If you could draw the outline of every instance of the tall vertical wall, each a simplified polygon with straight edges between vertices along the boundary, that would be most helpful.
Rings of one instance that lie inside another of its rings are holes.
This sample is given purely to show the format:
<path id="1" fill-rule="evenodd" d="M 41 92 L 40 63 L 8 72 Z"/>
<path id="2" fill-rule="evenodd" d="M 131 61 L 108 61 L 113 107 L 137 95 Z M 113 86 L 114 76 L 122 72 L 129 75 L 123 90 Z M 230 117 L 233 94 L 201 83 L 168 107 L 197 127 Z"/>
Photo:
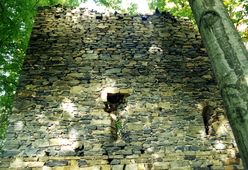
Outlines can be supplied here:
<path id="1" fill-rule="evenodd" d="M 149 16 L 133 16 L 118 14 L 102 14 L 84 9 L 67 9 L 51 7 L 39 9 L 32 35 L 28 52 L 24 65 L 9 125 L 5 147 L 1 156 L 0 169 L 23 168 L 41 169 L 45 167 L 49 169 L 122 169 L 131 170 L 140 169 L 192 169 L 196 170 L 219 169 L 242 169 L 230 128 L 223 115 L 222 102 L 217 88 L 212 76 L 207 54 L 202 46 L 199 34 L 194 31 L 190 22 L 183 19 L 177 19 L 166 13 Z M 116 131 L 118 131 L 118 139 L 116 140 Z"/>

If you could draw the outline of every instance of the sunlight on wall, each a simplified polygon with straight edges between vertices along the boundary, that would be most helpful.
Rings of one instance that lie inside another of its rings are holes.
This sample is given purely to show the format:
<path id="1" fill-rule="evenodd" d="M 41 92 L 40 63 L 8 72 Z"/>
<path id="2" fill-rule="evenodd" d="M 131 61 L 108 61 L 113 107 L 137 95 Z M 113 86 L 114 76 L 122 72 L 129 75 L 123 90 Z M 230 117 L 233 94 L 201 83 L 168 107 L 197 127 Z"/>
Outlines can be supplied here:
<path id="1" fill-rule="evenodd" d="M 19 121 L 15 123 L 15 127 L 14 128 L 16 131 L 21 130 L 23 129 L 24 125 L 23 121 Z"/>
<path id="2" fill-rule="evenodd" d="M 154 154 L 152 154 L 152 158 L 156 159 L 160 157 L 160 155 L 156 153 Z"/>
<path id="3" fill-rule="evenodd" d="M 223 136 L 228 134 L 228 128 L 229 124 L 227 120 L 225 119 L 224 115 L 220 115 L 222 116 L 219 116 L 219 122 L 217 126 L 216 134 L 219 136 Z"/>
<path id="4" fill-rule="evenodd" d="M 108 87 L 114 87 L 116 84 L 116 80 L 111 78 L 106 78 L 105 83 Z"/>
<path id="5" fill-rule="evenodd" d="M 102 101 L 107 102 L 107 99 L 108 93 L 113 93 L 111 94 L 119 93 L 120 89 L 119 91 L 119 88 L 113 87 L 107 87 L 103 89 L 101 93 L 101 97 Z"/>
<path id="6" fill-rule="evenodd" d="M 162 54 L 163 52 L 163 50 L 159 47 L 155 45 L 152 45 L 149 49 L 149 53 L 153 54 L 156 53 Z"/>
<path id="7" fill-rule="evenodd" d="M 220 150 L 222 150 L 226 148 L 225 144 L 222 144 L 224 143 L 220 140 L 216 140 L 214 145 L 215 149 Z"/>
<path id="8" fill-rule="evenodd" d="M 77 130 L 73 128 L 69 131 L 69 136 L 70 140 L 76 140 L 77 139 L 79 135 Z"/>
<path id="9" fill-rule="evenodd" d="M 227 150 L 228 154 L 231 158 L 236 158 L 236 150 L 232 148 Z"/>
<path id="10" fill-rule="evenodd" d="M 206 134 L 205 130 L 201 129 L 203 130 L 200 130 L 198 134 L 200 134 L 200 139 L 205 140 L 206 138 Z"/>
<path id="11" fill-rule="evenodd" d="M 36 117 L 39 123 L 41 123 L 41 124 L 46 122 L 45 116 L 42 114 L 37 114 Z"/>
<path id="12" fill-rule="evenodd" d="M 103 82 L 101 86 L 101 90 L 99 91 L 101 91 L 100 98 L 98 98 L 97 101 L 99 101 L 99 99 L 102 101 L 106 102 L 107 100 L 107 93 L 117 93 L 119 92 L 119 88 L 115 87 L 116 83 L 116 80 L 109 78 L 105 78 L 107 79 L 103 80 Z"/>
<path id="13" fill-rule="evenodd" d="M 25 162 L 20 158 L 16 158 L 13 160 L 14 161 L 10 163 L 10 168 L 20 168 L 25 167 Z"/>
<path id="14" fill-rule="evenodd" d="M 119 115 L 124 118 L 127 118 L 128 116 L 127 112 L 128 114 L 129 111 L 128 110 L 129 106 L 127 106 L 121 111 L 120 111 Z"/>
<path id="15" fill-rule="evenodd" d="M 75 114 L 77 113 L 77 109 L 74 103 L 71 102 L 73 101 L 69 100 L 71 99 L 65 98 L 62 102 L 60 106 L 61 109 L 69 114 L 70 117 L 74 117 L 74 113 Z"/>

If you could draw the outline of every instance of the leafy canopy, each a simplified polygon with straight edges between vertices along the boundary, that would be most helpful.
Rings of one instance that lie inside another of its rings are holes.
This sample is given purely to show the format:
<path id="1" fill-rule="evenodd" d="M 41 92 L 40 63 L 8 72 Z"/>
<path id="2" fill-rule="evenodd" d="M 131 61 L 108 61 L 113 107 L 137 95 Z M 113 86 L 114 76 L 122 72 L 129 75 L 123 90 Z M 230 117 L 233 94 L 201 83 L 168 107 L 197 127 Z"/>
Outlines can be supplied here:
<path id="1" fill-rule="evenodd" d="M 13 95 L 18 81 L 17 80 L 19 72 L 21 69 L 23 60 L 27 47 L 35 13 L 35 9 L 37 2 L 33 0 L 25 0 L 21 1 L 11 0 L 4 0 L 0 2 L 0 139 L 3 138 L 4 133 L 3 133 L 7 125 L 7 118 L 9 113 L 10 113 Z M 1 140 L 0 145 L 1 147 Z"/>

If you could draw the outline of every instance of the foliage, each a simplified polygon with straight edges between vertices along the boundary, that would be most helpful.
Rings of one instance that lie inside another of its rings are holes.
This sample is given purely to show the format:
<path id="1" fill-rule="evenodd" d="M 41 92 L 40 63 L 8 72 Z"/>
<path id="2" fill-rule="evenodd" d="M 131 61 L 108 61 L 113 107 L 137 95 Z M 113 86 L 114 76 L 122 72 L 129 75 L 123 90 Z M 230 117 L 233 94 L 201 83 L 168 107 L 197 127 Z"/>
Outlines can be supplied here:
<path id="1" fill-rule="evenodd" d="M 122 9 L 121 8 L 121 0 L 97 0 L 96 3 L 107 7 L 110 8 L 118 10 Z"/>
<path id="2" fill-rule="evenodd" d="M 84 2 L 88 0 L 38 0 L 37 6 L 52 6 L 60 4 L 60 5 L 67 6 L 75 6 L 79 5 L 79 4 Z"/>
<path id="3" fill-rule="evenodd" d="M 191 18 L 189 19 L 193 20 L 193 15 L 189 5 L 188 0 L 150 0 L 149 5 L 151 9 L 159 9 L 159 11 L 167 11 L 171 13 L 175 16 Z"/>
<path id="4" fill-rule="evenodd" d="M 27 49 L 28 43 L 33 22 L 33 18 L 35 14 L 36 0 L 24 0 L 20 1 L 12 0 L 2 0 L 0 3 L 0 65 L 0 125 L 0 148 L 1 146 L 1 140 L 4 136 L 4 130 L 7 125 L 7 118 L 11 110 L 12 100 L 18 80 L 18 76 L 21 69 L 26 49 Z"/>
<path id="5" fill-rule="evenodd" d="M 130 15 L 137 15 L 137 13 L 138 5 L 135 3 L 131 3 L 129 7 L 127 8 L 127 12 L 128 11 Z"/>
<path id="6" fill-rule="evenodd" d="M 121 119 L 119 118 L 118 118 L 115 123 L 115 126 L 117 134 L 120 135 L 121 131 L 122 127 L 123 128 Z"/>
<path id="7" fill-rule="evenodd" d="M 239 31 L 244 41 L 248 42 L 248 30 L 247 26 L 248 20 L 248 1 L 246 0 L 224 0 L 224 4 L 226 7 L 230 16 L 235 26 Z M 241 27 L 244 27 L 244 24 L 246 24 L 246 29 L 243 30 Z"/>

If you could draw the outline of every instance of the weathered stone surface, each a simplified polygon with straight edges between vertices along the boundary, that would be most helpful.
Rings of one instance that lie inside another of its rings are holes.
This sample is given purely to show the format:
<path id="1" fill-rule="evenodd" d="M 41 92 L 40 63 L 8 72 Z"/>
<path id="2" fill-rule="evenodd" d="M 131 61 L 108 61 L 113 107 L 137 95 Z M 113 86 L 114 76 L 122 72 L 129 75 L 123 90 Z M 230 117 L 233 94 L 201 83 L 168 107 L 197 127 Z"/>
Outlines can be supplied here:
<path id="1" fill-rule="evenodd" d="M 70 93 L 73 94 L 78 94 L 82 93 L 85 89 L 85 87 L 81 86 L 74 86 L 70 89 Z"/>
<path id="2" fill-rule="evenodd" d="M 125 165 L 113 165 L 112 168 L 112 170 L 123 170 L 124 166 Z"/>
<path id="3" fill-rule="evenodd" d="M 112 165 L 116 165 L 121 163 L 121 161 L 117 159 L 113 159 L 110 163 Z"/>
<path id="4" fill-rule="evenodd" d="M 78 162 L 78 166 L 81 167 L 82 167 L 88 164 L 86 160 L 79 160 Z"/>
<path id="5" fill-rule="evenodd" d="M 124 170 L 138 170 L 138 168 L 137 164 L 130 164 L 126 165 Z"/>
<path id="6" fill-rule="evenodd" d="M 155 162 L 153 165 L 154 169 L 161 169 L 165 170 L 170 169 L 170 163 L 166 162 Z"/>
<path id="7" fill-rule="evenodd" d="M 113 68 L 106 70 L 105 74 L 106 73 L 108 75 L 121 73 L 121 70 L 123 69 L 119 68 Z"/>
<path id="8" fill-rule="evenodd" d="M 222 121 L 223 115 L 222 101 L 212 76 L 209 62 L 198 33 L 194 31 L 190 22 L 183 19 L 176 19 L 166 13 L 148 16 L 132 16 L 117 14 L 104 15 L 83 9 L 73 9 L 57 7 L 45 7 L 38 10 L 37 17 L 31 38 L 29 47 L 20 82 L 15 98 L 13 113 L 10 117 L 10 121 L 6 140 L 0 160 L 5 159 L 3 163 L 5 169 L 10 168 L 11 162 L 13 168 L 31 168 L 76 169 L 127 169 L 191 169 L 227 166 L 242 167 L 234 142 L 228 122 Z M 118 127 L 121 133 L 120 138 L 115 142 L 113 135 L 113 130 Z M 116 111 L 121 117 L 119 124 L 110 120 Z M 109 95 L 109 93 L 126 95 L 123 100 L 118 99 L 119 95 Z M 209 118 L 205 121 L 202 115 L 206 112 Z M 23 158 L 13 162 L 12 158 L 17 156 Z M 207 135 L 207 127 L 212 132 Z M 111 108 L 115 111 L 106 112 Z M 61 16 L 58 20 L 55 16 Z"/>
<path id="9" fill-rule="evenodd" d="M 68 165 L 68 161 L 64 160 L 52 160 L 54 161 L 49 161 L 45 163 L 45 166 L 51 167 L 64 166 Z"/>
<path id="10" fill-rule="evenodd" d="M 44 166 L 44 162 L 40 162 L 34 161 L 32 162 L 25 162 L 25 164 L 27 167 L 36 168 L 40 168 Z"/>
<path id="11" fill-rule="evenodd" d="M 95 60 L 93 59 L 98 59 L 98 55 L 96 54 L 85 54 L 81 57 L 85 59 Z"/>
<path id="12" fill-rule="evenodd" d="M 101 167 L 99 166 L 90 166 L 88 167 L 80 168 L 80 170 L 101 170 Z"/>

